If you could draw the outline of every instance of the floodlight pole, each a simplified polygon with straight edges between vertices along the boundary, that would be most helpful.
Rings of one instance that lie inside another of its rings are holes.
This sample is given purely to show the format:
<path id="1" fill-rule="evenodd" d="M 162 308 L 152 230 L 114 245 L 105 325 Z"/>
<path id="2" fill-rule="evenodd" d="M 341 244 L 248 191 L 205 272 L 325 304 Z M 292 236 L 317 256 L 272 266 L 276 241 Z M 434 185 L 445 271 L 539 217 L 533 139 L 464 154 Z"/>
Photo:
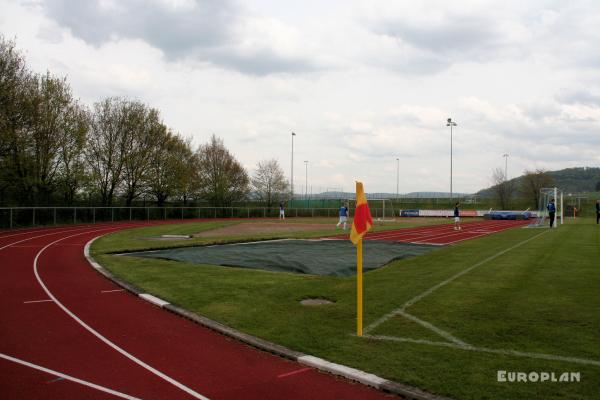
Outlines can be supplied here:
<path id="1" fill-rule="evenodd" d="M 450 127 L 451 136 L 450 157 L 450 200 L 452 200 L 453 196 L 453 162 L 452 158 L 453 154 L 453 127 L 457 126 L 457 123 L 451 120 L 453 119 L 449 118 L 447 120 L 447 125 L 445 125 Z"/>
<path id="2" fill-rule="evenodd" d="M 399 158 L 396 158 L 397 164 L 397 174 L 396 196 L 396 200 L 398 199 L 399 195 Z"/>
<path id="3" fill-rule="evenodd" d="M 294 176 L 293 172 L 294 162 L 294 136 L 296 136 L 296 135 L 293 131 L 291 134 L 292 138 L 291 155 L 291 200 L 293 203 L 294 189 Z"/>
<path id="4" fill-rule="evenodd" d="M 508 180 L 507 169 L 507 163 L 509 155 L 510 154 L 506 153 L 501 156 L 505 158 L 505 169 L 504 180 L 506 181 Z"/>
<path id="5" fill-rule="evenodd" d="M 308 172 L 307 174 L 308 168 L 308 161 L 306 160 L 304 161 L 305 165 L 305 198 L 307 201 L 307 206 L 308 204 Z"/>

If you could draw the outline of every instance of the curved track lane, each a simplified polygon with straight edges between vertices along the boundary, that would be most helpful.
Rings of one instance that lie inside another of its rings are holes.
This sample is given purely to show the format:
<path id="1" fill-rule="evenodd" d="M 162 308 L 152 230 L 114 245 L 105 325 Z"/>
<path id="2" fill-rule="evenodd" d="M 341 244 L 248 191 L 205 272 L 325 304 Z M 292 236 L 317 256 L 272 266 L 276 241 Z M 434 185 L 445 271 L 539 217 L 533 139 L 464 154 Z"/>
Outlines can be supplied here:
<path id="1" fill-rule="evenodd" d="M 146 223 L 120 223 L 43 229 L 0 234 L 0 258 L 2 278 L 0 285 L 0 398 L 21 399 L 102 399 L 106 398 L 183 399 L 378 399 L 394 397 L 249 347 L 158 308 L 125 292 L 93 270 L 83 256 L 84 245 L 95 236 L 134 226 L 146 226 Z"/>

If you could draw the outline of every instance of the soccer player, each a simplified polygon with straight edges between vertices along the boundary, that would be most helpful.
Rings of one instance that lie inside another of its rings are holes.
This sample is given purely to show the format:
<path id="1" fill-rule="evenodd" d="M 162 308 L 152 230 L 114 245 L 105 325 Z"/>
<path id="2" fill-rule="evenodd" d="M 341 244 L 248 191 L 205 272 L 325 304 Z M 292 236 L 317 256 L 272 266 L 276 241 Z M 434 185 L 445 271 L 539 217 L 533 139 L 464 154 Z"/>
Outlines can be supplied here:
<path id="1" fill-rule="evenodd" d="M 597 224 L 599 223 L 600 219 L 600 199 L 598 200 L 597 201 L 595 206 L 596 208 L 596 212 Z"/>
<path id="2" fill-rule="evenodd" d="M 460 203 L 458 202 L 455 203 L 454 214 L 454 230 L 460 230 L 462 229 L 460 223 L 461 223 L 460 218 L 460 210 L 459 212 Z"/>
<path id="3" fill-rule="evenodd" d="M 280 202 L 279 209 L 279 219 L 284 220 L 285 220 L 285 214 L 284 203 L 282 202 Z"/>
<path id="4" fill-rule="evenodd" d="M 343 230 L 346 230 L 347 220 L 349 214 L 348 203 L 347 203 L 339 208 L 339 221 L 336 226 L 337 229 L 342 223 L 343 225 Z"/>
<path id="5" fill-rule="evenodd" d="M 548 205 L 547 204 L 547 209 L 549 213 L 549 220 L 550 228 L 552 228 L 554 224 L 556 210 L 555 199 L 551 199 Z"/>

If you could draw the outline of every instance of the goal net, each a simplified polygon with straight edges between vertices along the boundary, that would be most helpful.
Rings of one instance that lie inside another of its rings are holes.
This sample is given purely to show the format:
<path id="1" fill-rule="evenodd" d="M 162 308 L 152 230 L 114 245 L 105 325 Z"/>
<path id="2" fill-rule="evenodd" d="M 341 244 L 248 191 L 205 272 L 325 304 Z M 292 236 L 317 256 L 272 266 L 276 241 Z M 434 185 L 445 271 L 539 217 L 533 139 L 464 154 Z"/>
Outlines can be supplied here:
<path id="1" fill-rule="evenodd" d="M 370 204 L 371 213 L 373 217 L 376 221 L 385 222 L 391 222 L 395 221 L 396 214 L 391 199 L 369 199 L 368 201 Z"/>
<path id="2" fill-rule="evenodd" d="M 550 214 L 548 208 L 549 203 L 553 200 L 556 208 L 555 217 L 553 228 L 557 228 L 559 224 L 562 224 L 564 220 L 563 215 L 563 195 L 562 191 L 555 187 L 551 188 L 544 188 L 540 189 L 539 203 L 536 214 L 536 218 L 533 223 L 528 226 L 534 227 L 549 227 L 549 216 Z"/>

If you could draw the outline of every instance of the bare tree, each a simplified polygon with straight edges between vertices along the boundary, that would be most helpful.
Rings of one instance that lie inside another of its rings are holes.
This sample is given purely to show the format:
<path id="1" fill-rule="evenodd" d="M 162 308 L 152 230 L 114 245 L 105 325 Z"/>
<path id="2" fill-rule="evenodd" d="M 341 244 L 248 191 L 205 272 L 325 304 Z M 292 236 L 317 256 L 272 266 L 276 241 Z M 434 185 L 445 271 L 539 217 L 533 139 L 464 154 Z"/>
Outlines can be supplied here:
<path id="1" fill-rule="evenodd" d="M 504 172 L 500 167 L 493 169 L 492 176 L 492 190 L 498 203 L 503 210 L 506 210 L 510 208 L 511 201 L 515 193 L 515 185 L 513 180 L 507 181 Z"/>
<path id="2" fill-rule="evenodd" d="M 213 135 L 207 144 L 200 146 L 197 152 L 199 165 L 201 186 L 200 193 L 211 204 L 215 206 L 230 206 L 234 201 L 239 201 L 245 198 L 249 191 L 249 178 L 247 173 L 243 167 L 225 147 L 222 140 Z"/>
<path id="3" fill-rule="evenodd" d="M 158 110 L 150 109 L 142 103 L 137 101 L 129 101 L 124 104 L 123 113 L 123 122 L 124 136 L 126 144 L 126 152 L 124 156 L 123 173 L 123 177 L 124 193 L 127 206 L 131 206 L 133 200 L 140 196 L 144 189 L 144 184 L 153 153 L 159 144 L 160 135 L 166 130 L 160 119 Z"/>
<path id="4" fill-rule="evenodd" d="M 540 196 L 540 190 L 541 188 L 554 186 L 554 179 L 546 170 L 538 169 L 534 171 L 526 170 L 523 176 L 520 189 L 523 196 L 531 205 L 535 209 L 539 208 Z"/>
<path id="5" fill-rule="evenodd" d="M 274 203 L 285 199 L 289 186 L 287 182 L 283 171 L 275 159 L 258 161 L 257 168 L 252 178 L 252 186 L 260 200 L 266 203 L 266 206 L 270 208 Z"/>
<path id="6" fill-rule="evenodd" d="M 125 133 L 122 127 L 122 112 L 124 100 L 117 98 L 108 98 L 94 105 L 94 110 L 91 121 L 91 127 L 86 148 L 86 158 L 91 170 L 92 186 L 96 187 L 100 194 L 102 205 L 111 207 L 115 192 L 121 179 L 125 157 L 127 151 Z"/>

